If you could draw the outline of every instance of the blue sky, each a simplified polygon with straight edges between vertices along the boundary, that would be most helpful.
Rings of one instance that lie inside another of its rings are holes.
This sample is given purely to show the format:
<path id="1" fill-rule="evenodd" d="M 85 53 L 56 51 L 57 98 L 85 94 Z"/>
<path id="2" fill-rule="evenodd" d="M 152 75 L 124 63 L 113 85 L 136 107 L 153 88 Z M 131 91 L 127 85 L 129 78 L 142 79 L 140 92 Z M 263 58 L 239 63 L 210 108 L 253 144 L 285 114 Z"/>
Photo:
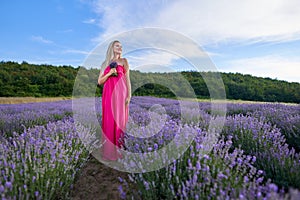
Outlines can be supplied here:
<path id="1" fill-rule="evenodd" d="M 82 65 L 89 54 L 97 45 L 107 40 L 113 35 L 139 28 L 151 27 L 172 30 L 191 38 L 205 51 L 220 72 L 237 72 L 262 77 L 268 77 L 291 82 L 300 82 L 300 24 L 300 1 L 294 0 L 266 0 L 262 1 L 254 0 L 209 1 L 201 0 L 151 0 L 128 1 L 102 0 L 49 0 L 45 1 L 33 0 L 0 1 L 0 22 L 1 26 L 0 49 L 0 60 L 21 62 L 25 61 L 38 64 L 44 63 L 56 65 L 71 65 L 75 67 Z M 134 57 L 140 56 L 151 61 L 160 60 L 174 64 L 180 65 L 180 61 L 170 54 L 153 52 L 139 52 L 128 61 L 133 68 L 136 64 Z M 122 42 L 126 51 L 126 41 Z"/>

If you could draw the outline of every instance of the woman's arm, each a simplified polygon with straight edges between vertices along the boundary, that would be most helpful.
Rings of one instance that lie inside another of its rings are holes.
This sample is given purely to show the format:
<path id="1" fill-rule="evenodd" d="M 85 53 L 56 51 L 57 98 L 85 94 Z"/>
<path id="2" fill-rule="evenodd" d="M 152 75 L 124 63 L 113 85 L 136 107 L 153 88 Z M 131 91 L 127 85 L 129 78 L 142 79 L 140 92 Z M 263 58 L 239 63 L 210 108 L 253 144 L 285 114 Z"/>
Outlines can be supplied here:
<path id="1" fill-rule="evenodd" d="M 130 78 L 129 65 L 126 58 L 124 58 L 124 64 L 126 71 L 126 82 L 128 93 L 127 98 L 125 103 L 128 104 L 129 104 L 131 97 L 131 85 Z"/>
<path id="2" fill-rule="evenodd" d="M 115 70 L 117 69 L 113 68 L 111 69 L 110 70 L 106 75 L 104 75 L 104 71 L 100 71 L 98 79 L 98 84 L 101 85 L 104 83 L 105 83 L 105 82 L 108 78 L 110 76 L 117 71 Z"/>

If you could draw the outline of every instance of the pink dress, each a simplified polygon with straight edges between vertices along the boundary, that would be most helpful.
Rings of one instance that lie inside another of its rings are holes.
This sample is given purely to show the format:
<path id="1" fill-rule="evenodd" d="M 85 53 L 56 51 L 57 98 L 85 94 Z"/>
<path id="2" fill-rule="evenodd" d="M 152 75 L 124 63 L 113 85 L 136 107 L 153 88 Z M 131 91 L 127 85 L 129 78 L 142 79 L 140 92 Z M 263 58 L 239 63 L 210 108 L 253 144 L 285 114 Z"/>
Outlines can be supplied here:
<path id="1" fill-rule="evenodd" d="M 125 103 L 128 93 L 126 82 L 126 71 L 124 66 L 118 64 L 116 68 L 118 76 L 110 76 L 106 81 L 103 86 L 102 99 L 102 142 L 103 146 L 101 148 L 102 160 L 116 160 L 123 157 L 117 150 L 117 149 L 124 145 L 124 134 L 126 126 L 128 119 L 128 105 L 125 105 Z M 104 71 L 104 75 L 110 71 L 110 67 L 108 65 Z"/>

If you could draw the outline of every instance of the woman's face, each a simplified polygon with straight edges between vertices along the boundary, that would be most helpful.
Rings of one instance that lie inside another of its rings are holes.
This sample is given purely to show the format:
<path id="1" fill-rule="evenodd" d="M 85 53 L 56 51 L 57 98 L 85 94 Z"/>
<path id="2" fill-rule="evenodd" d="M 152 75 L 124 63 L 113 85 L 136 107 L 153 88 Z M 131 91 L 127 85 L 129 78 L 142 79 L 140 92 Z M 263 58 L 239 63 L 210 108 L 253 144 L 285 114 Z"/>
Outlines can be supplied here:
<path id="1" fill-rule="evenodd" d="M 122 44 L 118 42 L 115 42 L 113 47 L 114 53 L 116 53 L 121 54 L 122 52 Z"/>

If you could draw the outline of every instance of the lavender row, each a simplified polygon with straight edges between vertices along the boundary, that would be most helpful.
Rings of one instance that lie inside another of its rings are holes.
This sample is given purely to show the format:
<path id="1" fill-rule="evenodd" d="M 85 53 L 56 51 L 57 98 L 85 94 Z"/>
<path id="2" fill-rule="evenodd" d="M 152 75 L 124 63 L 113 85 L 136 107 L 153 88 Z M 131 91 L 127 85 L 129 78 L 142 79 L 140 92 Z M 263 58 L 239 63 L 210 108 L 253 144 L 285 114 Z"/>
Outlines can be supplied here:
<path id="1" fill-rule="evenodd" d="M 266 177 L 271 179 L 278 185 L 285 188 L 292 187 L 300 189 L 300 155 L 292 148 L 290 149 L 283 134 L 281 134 L 280 129 L 270 123 L 265 123 L 264 120 L 249 116 L 236 115 L 227 117 L 226 124 L 223 130 L 223 134 L 233 138 L 234 147 L 241 147 L 245 152 L 247 154 L 256 156 L 257 160 L 255 165 L 260 169 L 264 170 L 264 174 Z"/>
<path id="2" fill-rule="evenodd" d="M 182 117 L 183 113 L 178 100 L 149 97 L 133 97 L 130 106 L 130 116 L 129 127 L 126 142 L 130 151 L 135 152 L 155 151 L 168 144 L 183 126 L 187 126 L 191 130 L 196 130 L 199 135 L 189 150 L 178 160 L 166 168 L 159 171 L 142 174 L 134 174 L 129 177 L 139 188 L 138 195 L 145 198 L 171 197 L 175 198 L 212 199 L 237 198 L 254 199 L 283 199 L 300 194 L 295 190 L 291 190 L 290 193 L 284 194 L 280 187 L 291 188 L 298 188 L 299 166 L 299 155 L 286 143 L 285 136 L 288 132 L 298 145 L 296 138 L 299 133 L 299 107 L 274 104 L 227 104 L 227 115 L 225 127 L 222 133 L 226 137 L 213 146 L 213 150 L 204 156 L 201 154 L 203 147 L 201 136 L 207 134 L 208 124 L 212 118 L 217 117 L 218 113 L 212 113 L 210 103 L 199 103 L 201 118 L 193 117 L 198 115 L 193 109 L 188 109 L 188 116 Z M 1 195 L 21 195 L 22 199 L 27 197 L 26 188 L 31 187 L 32 182 L 24 182 L 25 175 L 20 172 L 23 165 L 17 162 L 20 154 L 12 154 L 29 145 L 30 148 L 35 148 L 39 150 L 31 150 L 33 156 L 41 160 L 40 151 L 47 148 L 30 143 L 33 137 L 42 138 L 46 146 L 52 146 L 48 142 L 59 144 L 63 142 L 65 136 L 50 139 L 39 134 L 35 135 L 38 129 L 42 132 L 48 132 L 41 128 L 26 129 L 11 137 L 15 139 L 6 139 L 0 149 L 1 155 L 12 155 L 5 161 L 14 160 L 2 168 L 3 180 L 0 187 Z M 72 111 L 70 101 L 52 103 L 27 105 L 22 109 L 13 106 L 9 107 L 3 106 L 0 111 L 5 110 L 6 115 L 13 116 L 15 112 L 25 113 L 9 125 L 8 117 L 2 117 L 2 125 L 12 131 L 24 124 L 31 126 L 39 122 L 34 120 L 41 118 L 52 120 L 51 113 L 60 113 L 56 116 L 61 116 Z M 68 176 L 61 175 L 62 179 L 56 180 L 49 178 L 53 181 L 52 193 L 46 192 L 43 185 L 40 190 L 30 188 L 30 195 L 44 194 L 36 197 L 45 197 L 57 192 L 59 187 L 70 186 L 74 175 L 70 172 Z M 54 136 L 64 132 L 68 132 L 68 128 L 58 128 L 66 126 L 62 123 L 67 122 L 73 124 L 72 120 L 61 122 L 48 122 L 55 125 L 56 129 L 50 129 Z M 55 177 L 64 167 L 58 164 L 60 170 L 57 172 L 48 167 L 49 172 L 41 178 L 47 186 L 46 176 Z M 88 105 L 91 109 L 95 109 L 100 121 L 101 101 L 97 98 L 94 104 Z M 18 163 L 20 178 L 14 178 L 12 183 L 11 178 L 15 167 L 10 163 Z M 48 154 L 45 160 L 35 164 L 47 166 L 51 157 L 51 151 L 54 147 L 47 150 Z M 92 131 L 85 127 L 77 128 L 77 135 Z M 21 147 L 16 148 L 14 141 L 30 141 Z M 89 124 L 93 119 L 88 116 L 84 115 L 84 123 Z M 42 172 L 44 167 L 34 167 L 29 174 L 38 169 Z M 28 139 L 23 139 L 25 131 L 31 133 Z M 60 160 L 59 153 L 54 156 L 59 163 L 66 162 Z M 10 146 L 10 153 L 5 153 L 6 146 Z M 141 135 L 153 135 L 148 138 L 140 138 Z M 82 144 L 77 143 L 73 145 L 75 149 Z M 126 186 L 127 181 L 123 180 L 122 188 Z M 143 126 L 149 128 L 137 132 Z M 82 104 L 86 105 L 87 100 L 83 99 Z M 123 196 L 131 194 L 123 194 L 121 186 L 120 191 Z M 242 112 L 242 115 L 233 115 L 238 112 Z M 198 127 L 194 126 L 192 122 L 197 122 Z M 28 154 L 24 154 L 23 158 L 28 158 Z M 32 167 L 32 160 L 27 164 Z M 35 173 L 35 177 L 41 176 Z M 292 135 L 290 130 L 295 131 Z M 73 154 L 71 150 L 68 154 Z"/>
<path id="3" fill-rule="evenodd" d="M 90 130 L 82 126 L 79 133 L 76 129 L 72 118 L 61 121 L 51 122 L 44 126 L 37 126 L 27 129 L 23 132 L 19 133 L 14 132 L 12 136 L 7 139 L 3 139 L 0 145 L 0 198 L 5 199 L 64 199 L 68 197 L 73 184 L 75 175 L 87 158 L 88 154 L 78 136 L 80 134 L 89 133 Z"/>
<path id="4" fill-rule="evenodd" d="M 123 188 L 129 186 L 125 180 L 121 180 L 122 184 L 120 188 L 121 195 L 128 198 L 132 195 L 140 195 L 144 198 L 154 199 L 159 198 L 173 198 L 184 199 L 188 198 L 197 199 L 294 199 L 299 198 L 299 192 L 291 188 L 299 188 L 299 155 L 294 150 L 290 150 L 280 129 L 275 127 L 263 114 L 275 108 L 286 108 L 286 115 L 293 117 L 298 117 L 298 107 L 274 104 L 270 105 L 256 104 L 243 105 L 239 108 L 240 105 L 228 105 L 229 112 L 234 113 L 233 109 L 237 110 L 245 108 L 244 115 L 235 115 L 227 117 L 225 127 L 222 134 L 226 136 L 225 142 L 222 138 L 213 148 L 213 151 L 204 156 L 204 158 L 200 157 L 201 139 L 196 140 L 194 145 L 185 154 L 182 158 L 167 168 L 158 171 L 142 174 L 133 174 L 129 176 L 130 180 L 135 183 L 139 187 L 139 191 L 135 194 L 125 194 Z M 157 123 L 154 127 L 161 127 L 160 120 L 164 117 L 157 115 L 158 119 L 150 119 L 148 110 L 157 104 L 162 105 L 168 114 L 166 118 L 166 122 L 158 132 L 155 128 L 151 129 L 157 133 L 152 138 L 144 139 L 132 137 L 128 137 L 126 142 L 131 151 L 137 152 L 158 151 L 160 147 L 168 144 L 174 137 L 182 123 L 179 119 L 180 112 L 177 100 L 162 99 L 158 99 L 151 97 L 138 97 L 132 101 L 134 104 L 131 115 L 134 119 L 135 123 L 140 122 L 140 126 L 146 126 L 150 124 L 151 120 Z M 202 117 L 199 124 L 200 132 L 204 133 L 208 126 L 207 124 L 211 118 L 209 105 L 206 103 L 200 105 Z M 147 135 L 149 131 L 148 132 L 142 131 L 138 135 Z M 283 189 L 290 190 L 287 194 Z M 256 115 L 261 112 L 261 116 Z M 189 114 L 193 114 L 191 110 Z"/>
<path id="5" fill-rule="evenodd" d="M 242 149 L 233 147 L 232 137 L 228 136 L 226 140 L 222 139 L 213 146 L 213 150 L 203 155 L 203 138 L 208 133 L 198 128 L 198 134 L 192 146 L 185 153 L 181 158 L 175 161 L 167 167 L 160 170 L 146 173 L 129 174 L 129 182 L 133 183 L 138 187 L 138 191 L 134 191 L 126 195 L 124 188 L 130 185 L 126 180 L 120 179 L 121 184 L 119 188 L 122 198 L 130 198 L 137 196 L 143 199 L 221 199 L 285 199 L 299 197 L 300 193 L 296 190 L 292 190 L 287 194 L 269 179 L 264 177 L 264 171 L 259 169 L 254 166 L 257 161 L 257 157 L 252 155 L 247 155 Z M 159 149 L 160 143 L 154 143 L 152 149 L 149 149 L 149 145 L 144 141 L 139 141 L 135 140 L 132 147 L 136 149 L 146 149 L 147 146 L 149 151 Z M 173 134 L 178 127 L 168 126 L 164 130 L 171 129 Z M 166 140 L 171 139 L 167 137 Z"/>
<path id="6" fill-rule="evenodd" d="M 266 123 L 270 123 L 280 129 L 280 132 L 285 136 L 286 142 L 290 148 L 294 148 L 296 152 L 300 152 L 300 105 L 296 105 L 273 103 L 253 103 L 249 104 L 245 103 L 229 103 L 226 105 L 227 109 L 226 116 L 233 116 L 237 114 L 250 115 L 263 121 Z M 180 118 L 181 114 L 180 104 L 178 100 L 174 99 L 159 98 L 151 97 L 134 97 L 132 101 L 135 107 L 143 108 L 145 110 L 156 104 L 163 106 L 166 110 L 167 114 L 174 119 Z M 199 102 L 199 107 L 203 115 L 208 114 L 212 115 L 212 108 L 210 102 Z"/>
<path id="7" fill-rule="evenodd" d="M 71 100 L 65 100 L 67 101 L 47 102 L 36 103 L 18 104 L 0 104 L 0 135 L 10 135 L 14 132 L 20 132 L 24 130 L 24 128 L 32 127 L 36 125 L 44 125 L 51 121 L 55 121 L 63 119 L 64 117 L 72 115 L 72 107 Z"/>

